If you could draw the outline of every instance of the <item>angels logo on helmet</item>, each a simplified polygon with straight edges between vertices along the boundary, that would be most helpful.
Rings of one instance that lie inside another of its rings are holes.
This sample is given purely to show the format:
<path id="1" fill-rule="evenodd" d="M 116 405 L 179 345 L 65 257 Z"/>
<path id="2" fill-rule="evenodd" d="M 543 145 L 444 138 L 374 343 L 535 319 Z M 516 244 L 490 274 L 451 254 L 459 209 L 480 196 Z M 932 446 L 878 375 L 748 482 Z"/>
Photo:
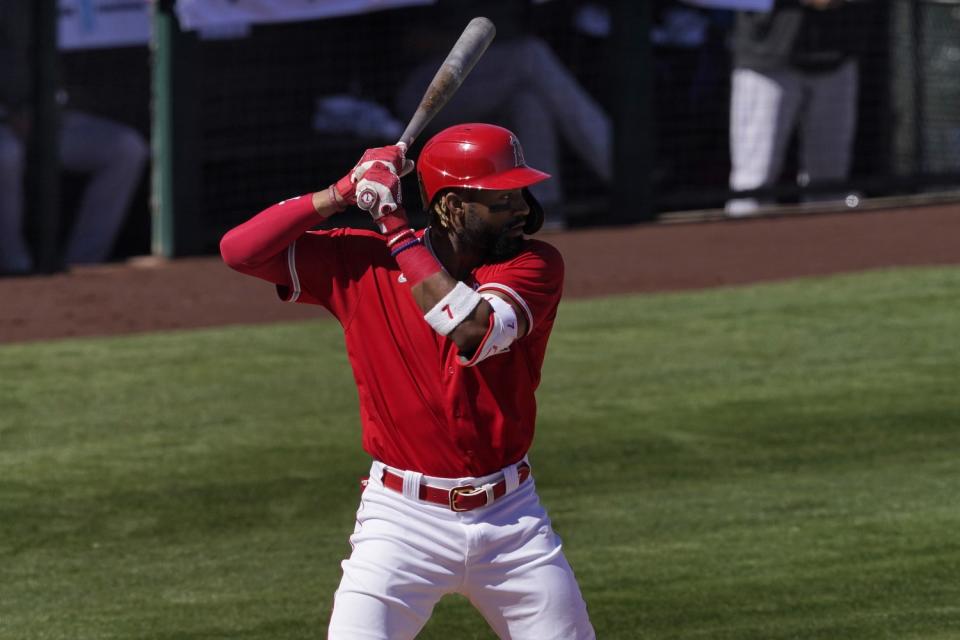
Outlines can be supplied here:
<path id="1" fill-rule="evenodd" d="M 509 141 L 513 149 L 514 157 L 514 167 L 525 167 L 526 164 L 522 148 L 517 138 L 511 133 Z"/>
<path id="2" fill-rule="evenodd" d="M 424 146 L 417 161 L 417 173 L 420 184 L 424 207 L 429 208 L 438 193 L 447 188 L 501 189 L 512 189 L 528 187 L 548 178 L 549 174 L 527 166 L 519 140 L 514 133 L 500 126 L 480 123 L 471 123 L 450 127 L 433 136 Z"/>

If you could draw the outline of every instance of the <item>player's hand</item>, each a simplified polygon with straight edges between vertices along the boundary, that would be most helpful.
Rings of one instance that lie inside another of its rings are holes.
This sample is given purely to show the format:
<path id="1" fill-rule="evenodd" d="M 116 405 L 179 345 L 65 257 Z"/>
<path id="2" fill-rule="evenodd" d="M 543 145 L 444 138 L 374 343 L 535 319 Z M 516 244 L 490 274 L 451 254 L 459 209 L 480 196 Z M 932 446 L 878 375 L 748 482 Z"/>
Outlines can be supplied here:
<path id="1" fill-rule="evenodd" d="M 400 144 L 384 147 L 367 149 L 359 161 L 350 172 L 333 185 L 338 202 L 344 208 L 348 205 L 357 204 L 358 183 L 370 169 L 377 166 L 382 167 L 400 178 L 414 169 L 414 161 L 405 159 L 405 147 Z"/>
<path id="2" fill-rule="evenodd" d="M 384 164 L 393 174 L 403 177 L 412 171 L 414 167 L 414 161 L 405 159 L 405 147 L 401 145 L 392 145 L 387 147 L 374 148 L 366 150 L 360 160 L 351 173 L 354 183 L 358 182 L 363 176 L 365 172 L 377 164 Z"/>
<path id="3" fill-rule="evenodd" d="M 400 177 L 381 163 L 375 163 L 364 172 L 362 177 L 356 184 L 356 195 L 358 207 L 369 212 L 384 234 L 388 234 L 401 226 L 407 224 L 406 213 L 400 205 L 402 201 Z"/>

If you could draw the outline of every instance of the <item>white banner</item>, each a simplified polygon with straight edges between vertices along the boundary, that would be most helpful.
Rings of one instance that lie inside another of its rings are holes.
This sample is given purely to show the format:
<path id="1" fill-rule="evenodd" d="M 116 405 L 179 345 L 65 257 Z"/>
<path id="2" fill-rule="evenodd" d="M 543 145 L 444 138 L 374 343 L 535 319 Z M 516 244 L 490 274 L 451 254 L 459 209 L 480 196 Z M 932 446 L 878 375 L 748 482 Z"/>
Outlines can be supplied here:
<path id="1" fill-rule="evenodd" d="M 309 20 L 384 10 L 406 6 L 433 4 L 435 0 L 179 0 L 175 6 L 181 27 L 185 29 L 201 29 L 243 24 Z"/>
<path id="2" fill-rule="evenodd" d="M 434 4 L 435 0 L 179 0 L 175 6 L 182 29 L 214 30 L 263 23 L 320 19 L 389 9 L 407 6 Z M 59 47 L 66 50 L 138 46 L 144 46 L 149 42 L 151 34 L 151 0 L 59 0 Z"/>
<path id="3" fill-rule="evenodd" d="M 144 46 L 150 39 L 150 3 L 146 0 L 59 0 L 59 48 L 64 49 L 81 49 L 134 46 Z"/>

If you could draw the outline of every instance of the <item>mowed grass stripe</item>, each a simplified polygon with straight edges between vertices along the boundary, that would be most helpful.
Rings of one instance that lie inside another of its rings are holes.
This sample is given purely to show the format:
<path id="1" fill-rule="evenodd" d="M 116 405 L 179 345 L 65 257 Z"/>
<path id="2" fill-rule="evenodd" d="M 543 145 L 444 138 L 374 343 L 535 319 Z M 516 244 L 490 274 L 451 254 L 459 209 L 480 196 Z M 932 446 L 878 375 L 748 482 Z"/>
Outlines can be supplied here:
<path id="1" fill-rule="evenodd" d="M 564 302 L 552 341 L 540 391 L 538 435 L 531 455 L 540 491 L 576 569 L 600 638 L 960 638 L 960 466 L 956 453 L 960 444 L 958 269 L 906 269 L 702 292 Z M 368 465 L 359 445 L 355 391 L 336 323 L 322 322 L 0 346 L 0 638 L 322 638 L 358 498 L 357 479 Z M 421 638 L 493 638 L 464 600 L 444 599 Z"/>

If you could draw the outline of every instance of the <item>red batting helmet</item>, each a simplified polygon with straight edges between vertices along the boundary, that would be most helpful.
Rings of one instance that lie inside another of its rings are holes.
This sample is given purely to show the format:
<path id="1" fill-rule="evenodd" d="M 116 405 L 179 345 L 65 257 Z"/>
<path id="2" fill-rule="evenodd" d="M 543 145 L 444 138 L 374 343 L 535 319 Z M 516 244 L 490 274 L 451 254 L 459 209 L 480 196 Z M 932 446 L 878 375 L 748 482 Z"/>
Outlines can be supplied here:
<path id="1" fill-rule="evenodd" d="M 453 126 L 438 133 L 426 142 L 417 160 L 417 170 L 424 207 L 429 210 L 436 194 L 444 188 L 466 188 L 500 190 L 523 188 L 525 198 L 532 209 L 525 230 L 529 235 L 539 229 L 543 220 L 542 209 L 526 188 L 550 177 L 551 175 L 527 166 L 519 141 L 513 133 L 505 128 L 488 124 L 472 123 Z"/>

